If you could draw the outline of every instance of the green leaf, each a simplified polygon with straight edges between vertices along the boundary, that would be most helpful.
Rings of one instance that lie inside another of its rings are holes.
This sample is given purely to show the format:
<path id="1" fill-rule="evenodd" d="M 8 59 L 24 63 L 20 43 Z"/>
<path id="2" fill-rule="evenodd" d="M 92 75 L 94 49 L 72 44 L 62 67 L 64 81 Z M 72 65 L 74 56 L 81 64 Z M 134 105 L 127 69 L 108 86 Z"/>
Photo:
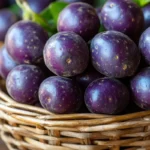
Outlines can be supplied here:
<path id="1" fill-rule="evenodd" d="M 99 32 L 103 32 L 107 30 L 105 28 L 101 23 L 101 26 L 99 30 Z"/>
<path id="2" fill-rule="evenodd" d="M 52 3 L 51 4 L 49 7 L 50 10 L 54 20 L 55 24 L 57 24 L 57 22 L 60 12 L 69 4 L 65 2 L 54 2 Z"/>
<path id="3" fill-rule="evenodd" d="M 54 34 L 56 31 L 52 26 L 50 26 L 49 22 L 42 17 L 38 14 L 34 12 L 33 11 L 30 7 L 26 1 L 27 0 L 16 0 L 17 3 L 20 8 L 22 9 L 23 13 L 23 19 L 26 20 L 30 20 L 34 22 L 35 22 L 43 27 L 49 34 L 50 35 Z"/>
<path id="4" fill-rule="evenodd" d="M 9 10 L 10 10 L 15 14 L 17 15 L 20 14 L 21 10 L 17 4 L 13 4 L 15 5 L 11 5 L 9 8 Z"/>
<path id="5" fill-rule="evenodd" d="M 95 7 L 103 7 L 103 6 L 107 0 L 95 0 L 94 4 L 95 2 Z"/>
<path id="6" fill-rule="evenodd" d="M 51 4 L 43 10 L 40 14 L 41 17 L 47 20 L 52 20 L 53 18 L 52 14 L 51 13 L 50 6 Z"/>
<path id="7" fill-rule="evenodd" d="M 150 0 L 132 0 L 141 7 L 143 7 L 149 3 L 150 3 Z"/>

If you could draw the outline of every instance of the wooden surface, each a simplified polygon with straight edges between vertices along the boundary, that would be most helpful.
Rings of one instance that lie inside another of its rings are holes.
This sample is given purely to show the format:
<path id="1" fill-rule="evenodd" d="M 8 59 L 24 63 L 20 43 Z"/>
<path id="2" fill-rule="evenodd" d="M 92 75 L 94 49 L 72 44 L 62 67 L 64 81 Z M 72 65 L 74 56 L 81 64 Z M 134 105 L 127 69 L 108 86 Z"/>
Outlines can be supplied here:
<path id="1" fill-rule="evenodd" d="M 0 142 L 0 150 L 8 150 L 4 143 L 1 141 Z"/>

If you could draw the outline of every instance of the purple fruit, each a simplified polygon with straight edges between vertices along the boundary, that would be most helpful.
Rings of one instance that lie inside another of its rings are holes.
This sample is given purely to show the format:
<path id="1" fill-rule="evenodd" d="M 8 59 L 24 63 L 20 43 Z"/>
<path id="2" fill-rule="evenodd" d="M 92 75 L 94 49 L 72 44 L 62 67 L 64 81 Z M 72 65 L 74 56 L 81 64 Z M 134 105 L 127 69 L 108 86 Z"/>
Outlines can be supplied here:
<path id="1" fill-rule="evenodd" d="M 0 27 L 0 41 L 4 41 L 5 37 L 6 34 L 8 30 L 14 23 L 18 21 L 18 17 L 8 9 L 1 9 L 0 12 L 0 24 L 1 22 Z"/>
<path id="2" fill-rule="evenodd" d="M 77 111 L 81 106 L 83 101 L 82 93 L 79 87 L 72 79 L 64 78 L 56 76 L 52 76 L 54 77 L 50 77 L 43 81 L 39 89 L 39 98 L 41 103 L 44 108 L 51 112 L 59 114 L 64 114 L 73 113 Z"/>
<path id="3" fill-rule="evenodd" d="M 47 7 L 48 7 L 49 4 L 55 1 L 56 0 L 27 0 L 28 3 L 31 8 L 34 12 L 39 13 Z"/>
<path id="4" fill-rule="evenodd" d="M 142 8 L 142 9 L 144 17 L 144 29 L 148 29 L 146 28 L 150 27 L 150 4 L 147 5 Z"/>
<path id="5" fill-rule="evenodd" d="M 146 29 L 142 34 L 139 41 L 139 48 L 142 54 L 145 59 L 145 60 L 150 66 L 150 27 Z"/>
<path id="6" fill-rule="evenodd" d="M 140 62 L 140 52 L 136 45 L 129 37 L 122 33 L 117 31 L 105 31 L 107 32 L 100 33 L 96 35 L 93 39 L 91 43 L 91 49 L 92 61 L 93 65 L 97 71 L 98 70 L 101 73 L 107 76 L 119 78 L 130 76 L 132 76 L 135 72 L 137 69 Z"/>
<path id="7" fill-rule="evenodd" d="M 98 72 L 93 68 L 90 66 L 88 66 L 88 68 L 85 72 L 81 74 L 76 76 L 76 80 L 79 84 L 80 85 L 85 89 L 87 88 L 90 83 L 97 79 L 104 77 L 103 75 Z"/>
<path id="8" fill-rule="evenodd" d="M 85 95 L 85 102 L 89 110 L 94 113 L 103 114 L 117 114 L 121 112 L 125 109 L 129 102 L 130 95 L 128 90 L 124 84 L 123 84 L 119 81 L 115 79 L 109 78 L 102 78 L 104 79 L 99 79 L 91 83 L 86 90 Z"/>
<path id="9" fill-rule="evenodd" d="M 136 4 L 130 0 L 108 0 L 103 7 L 101 11 L 101 19 L 102 23 L 107 30 L 114 30 L 119 31 L 127 35 L 133 39 L 133 41 L 134 39 L 136 42 L 140 35 L 143 30 L 144 23 L 144 19 L 142 11 L 140 7 Z"/>
<path id="10" fill-rule="evenodd" d="M 48 39 L 48 35 L 44 30 L 42 27 L 35 23 L 30 21 L 20 21 L 16 23 L 8 30 L 6 37 L 6 42 L 5 40 L 6 47 L 9 53 L 14 60 L 21 64 L 34 64 L 39 63 L 42 61 L 43 57 L 43 52 L 44 46 L 46 42 Z"/>
<path id="11" fill-rule="evenodd" d="M 93 4 L 93 0 L 58 0 L 61 1 L 69 3 L 80 2 L 82 2 L 87 3 L 92 5 Z"/>
<path id="12" fill-rule="evenodd" d="M 71 32 L 61 32 L 52 36 L 47 42 L 44 49 L 44 58 L 46 66 L 50 69 L 50 71 L 57 75 L 61 76 L 68 77 L 74 76 L 83 72 L 86 68 L 88 64 L 89 58 L 89 51 L 88 47 L 86 43 L 80 36 L 75 33 Z"/>
<path id="13" fill-rule="evenodd" d="M 57 25 L 58 31 L 72 31 L 78 34 L 86 41 L 88 41 L 93 38 L 96 33 L 98 33 L 100 26 L 100 22 L 97 14 L 95 9 L 90 5 L 85 3 L 79 2 L 75 3 L 73 3 L 69 5 L 65 8 L 63 10 L 60 14 L 58 19 L 58 23 Z"/>
<path id="14" fill-rule="evenodd" d="M 34 104 L 38 102 L 39 101 L 38 96 L 38 90 L 41 83 L 44 79 L 44 75 L 42 71 L 41 71 L 39 67 L 32 65 L 20 65 L 16 67 L 8 74 L 6 81 L 6 84 L 7 90 L 10 96 L 16 101 L 20 103 L 30 104 Z"/>
<path id="15" fill-rule="evenodd" d="M 145 68 L 134 77 L 133 78 L 131 81 L 131 88 L 135 103 L 141 108 L 144 109 L 149 110 L 150 108 L 150 67 L 146 67 L 148 68 Z"/>
<path id="16" fill-rule="evenodd" d="M 99 18 L 101 21 L 101 12 L 102 8 L 101 7 L 97 7 L 99 8 L 96 8 L 96 11 Z"/>
<path id="17" fill-rule="evenodd" d="M 13 68 L 17 66 L 17 64 L 10 56 L 7 51 L 5 47 L 3 47 L 0 51 L 0 76 L 5 79 L 6 79 L 6 78 L 8 74 Z"/>

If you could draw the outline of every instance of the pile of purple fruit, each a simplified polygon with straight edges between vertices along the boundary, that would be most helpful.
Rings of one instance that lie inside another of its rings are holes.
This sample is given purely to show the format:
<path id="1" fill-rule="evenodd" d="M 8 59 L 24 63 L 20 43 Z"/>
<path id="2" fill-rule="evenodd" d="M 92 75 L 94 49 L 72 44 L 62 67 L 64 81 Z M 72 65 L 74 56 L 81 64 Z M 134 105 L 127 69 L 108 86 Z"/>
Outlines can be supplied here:
<path id="1" fill-rule="evenodd" d="M 109 115 L 123 114 L 146 110 L 150 110 L 150 20 L 150 2 L 141 7 L 135 1 L 129 0 L 105 0 L 103 7 L 94 5 L 94 1 L 86 0 L 64 0 L 57 2 L 53 2 L 48 0 L 46 5 L 42 0 L 42 5 L 39 3 L 33 4 L 29 2 L 23 2 L 27 5 L 22 4 L 17 0 L 18 4 L 22 5 L 20 8 L 28 5 L 28 10 L 31 10 L 32 16 L 27 19 L 25 13 L 23 14 L 23 10 L 19 10 L 20 14 L 14 14 L 5 8 L 0 11 L 0 40 L 5 42 L 0 51 L 0 75 L 6 82 L 7 93 L 18 103 L 26 104 L 44 108 L 53 113 L 59 114 L 82 113 L 111 114 Z M 55 9 L 58 15 L 54 20 L 48 22 L 44 21 L 54 15 L 53 14 L 41 15 L 40 11 L 46 12 L 48 3 L 51 10 L 51 5 L 59 7 L 59 11 Z"/>

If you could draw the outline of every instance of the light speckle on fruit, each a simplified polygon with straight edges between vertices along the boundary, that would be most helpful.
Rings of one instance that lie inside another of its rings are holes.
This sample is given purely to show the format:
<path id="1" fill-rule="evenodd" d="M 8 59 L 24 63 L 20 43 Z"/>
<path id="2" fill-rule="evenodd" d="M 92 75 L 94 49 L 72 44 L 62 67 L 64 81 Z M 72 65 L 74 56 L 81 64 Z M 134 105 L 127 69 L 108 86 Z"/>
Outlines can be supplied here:
<path id="1" fill-rule="evenodd" d="M 69 58 L 66 60 L 67 64 L 71 64 L 72 61 L 71 58 Z"/>
<path id="2" fill-rule="evenodd" d="M 132 22 L 136 21 L 134 20 L 136 19 L 132 18 Z"/>
<path id="3" fill-rule="evenodd" d="M 114 7 L 114 4 L 112 3 L 108 6 L 110 6 L 110 8 Z"/>
<path id="4" fill-rule="evenodd" d="M 126 70 L 128 66 L 126 65 L 128 64 L 124 64 L 123 66 L 123 70 Z"/>
<path id="5" fill-rule="evenodd" d="M 119 58 L 118 54 L 117 56 L 116 54 L 115 59 L 118 60 Z"/>
<path id="6" fill-rule="evenodd" d="M 51 98 L 50 97 L 47 99 L 48 103 L 52 102 L 51 101 Z"/>

